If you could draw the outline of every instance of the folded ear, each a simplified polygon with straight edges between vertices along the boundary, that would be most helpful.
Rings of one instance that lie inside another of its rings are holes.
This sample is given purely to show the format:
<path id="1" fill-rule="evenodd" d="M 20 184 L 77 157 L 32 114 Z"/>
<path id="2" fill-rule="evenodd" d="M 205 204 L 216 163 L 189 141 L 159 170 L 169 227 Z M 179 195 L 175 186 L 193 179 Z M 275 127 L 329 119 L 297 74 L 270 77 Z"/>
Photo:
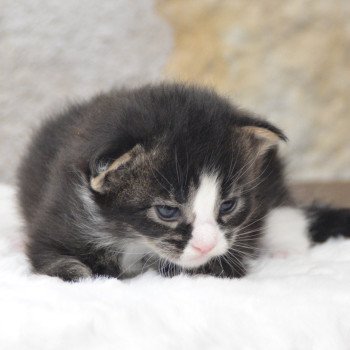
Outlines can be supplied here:
<path id="1" fill-rule="evenodd" d="M 90 185 L 93 190 L 100 193 L 105 193 L 105 183 L 108 175 L 112 172 L 124 169 L 127 163 L 135 157 L 138 152 L 142 147 L 140 145 L 136 145 L 136 146 L 113 161 L 113 162 L 98 166 L 97 169 L 97 175 L 90 178 Z"/>
<path id="2" fill-rule="evenodd" d="M 286 136 L 279 130 L 273 130 L 260 126 L 245 126 L 241 128 L 257 141 L 259 149 L 259 153 L 263 154 L 270 149 L 276 147 L 282 141 L 287 141 Z"/>
<path id="3" fill-rule="evenodd" d="M 262 128 L 264 127 L 254 126 L 244 126 L 242 129 L 250 135 L 255 138 L 259 145 L 260 152 L 264 153 L 268 150 L 276 146 L 281 142 L 279 141 L 286 141 L 286 138 L 278 134 L 268 129 Z"/>

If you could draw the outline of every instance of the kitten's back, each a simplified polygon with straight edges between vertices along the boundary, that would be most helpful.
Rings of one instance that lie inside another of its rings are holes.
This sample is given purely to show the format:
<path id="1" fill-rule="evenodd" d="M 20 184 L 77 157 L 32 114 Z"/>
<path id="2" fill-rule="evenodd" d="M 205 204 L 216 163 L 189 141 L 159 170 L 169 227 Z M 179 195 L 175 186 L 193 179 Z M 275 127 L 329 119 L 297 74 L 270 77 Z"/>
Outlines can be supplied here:
<path id="1" fill-rule="evenodd" d="M 54 164 L 62 145 L 68 141 L 72 133 L 72 126 L 81 119 L 77 107 L 71 107 L 61 114 L 45 121 L 41 128 L 37 131 L 28 147 L 26 154 L 18 170 L 18 192 L 20 207 L 25 217 L 29 222 L 33 219 L 47 188 L 49 180 L 55 170 Z"/>

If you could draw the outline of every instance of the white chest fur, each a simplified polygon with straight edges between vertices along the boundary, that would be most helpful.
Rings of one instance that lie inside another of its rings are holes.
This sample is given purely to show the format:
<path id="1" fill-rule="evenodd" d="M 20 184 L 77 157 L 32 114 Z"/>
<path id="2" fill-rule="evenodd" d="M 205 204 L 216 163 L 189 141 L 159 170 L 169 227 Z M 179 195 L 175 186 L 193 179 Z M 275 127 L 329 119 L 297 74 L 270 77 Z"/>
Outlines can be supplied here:
<path id="1" fill-rule="evenodd" d="M 150 268 L 154 260 L 154 257 L 152 253 L 149 248 L 147 248 L 144 244 L 140 243 L 127 243 L 124 248 L 124 252 L 120 261 L 120 266 L 122 273 L 124 277 L 134 275 L 145 271 Z"/>

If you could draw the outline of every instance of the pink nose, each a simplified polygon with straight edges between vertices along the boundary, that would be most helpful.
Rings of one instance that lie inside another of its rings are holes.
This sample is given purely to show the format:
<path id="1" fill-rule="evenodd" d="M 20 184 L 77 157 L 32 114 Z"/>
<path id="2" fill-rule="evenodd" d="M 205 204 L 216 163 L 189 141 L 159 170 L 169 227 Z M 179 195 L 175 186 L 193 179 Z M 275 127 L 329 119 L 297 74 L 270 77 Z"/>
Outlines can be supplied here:
<path id="1" fill-rule="evenodd" d="M 204 243 L 192 243 L 192 246 L 194 249 L 202 254 L 205 254 L 209 252 L 214 248 L 216 244 L 214 243 L 202 244 Z"/>

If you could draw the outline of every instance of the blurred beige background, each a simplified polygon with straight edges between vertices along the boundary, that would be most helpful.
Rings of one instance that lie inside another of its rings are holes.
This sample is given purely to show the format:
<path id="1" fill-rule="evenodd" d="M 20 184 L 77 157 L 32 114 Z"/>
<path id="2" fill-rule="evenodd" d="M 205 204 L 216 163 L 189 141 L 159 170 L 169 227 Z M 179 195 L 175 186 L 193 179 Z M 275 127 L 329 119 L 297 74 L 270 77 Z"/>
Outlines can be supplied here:
<path id="1" fill-rule="evenodd" d="M 189 81 L 212 86 L 238 104 L 266 117 L 286 131 L 291 141 L 283 151 L 287 154 L 290 178 L 300 180 L 350 180 L 350 60 L 350 2 L 346 0 L 296 0 L 288 2 L 273 0 L 256 1 L 230 0 L 120 0 L 88 1 L 0 0 L 0 163 L 0 181 L 13 182 L 14 169 L 29 137 L 31 128 L 67 101 L 88 97 L 97 92 L 115 86 L 132 85 L 165 79 Z"/>

